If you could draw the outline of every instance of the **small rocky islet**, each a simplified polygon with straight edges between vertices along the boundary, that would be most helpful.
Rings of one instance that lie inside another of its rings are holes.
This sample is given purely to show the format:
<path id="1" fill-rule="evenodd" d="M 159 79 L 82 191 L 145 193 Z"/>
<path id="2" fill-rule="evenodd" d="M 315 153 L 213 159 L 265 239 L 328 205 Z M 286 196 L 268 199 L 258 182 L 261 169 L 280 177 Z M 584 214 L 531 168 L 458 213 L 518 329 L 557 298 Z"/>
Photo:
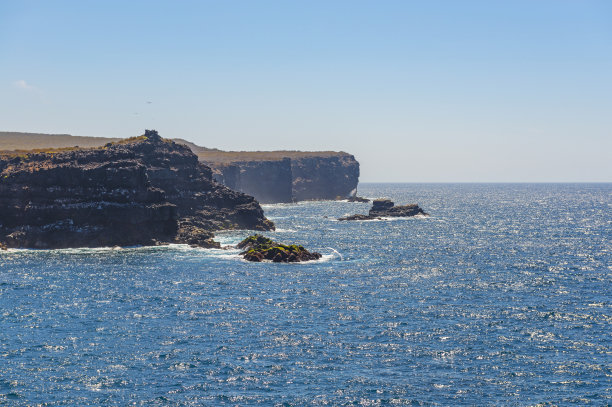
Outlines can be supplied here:
<path id="1" fill-rule="evenodd" d="M 385 217 L 410 217 L 418 215 L 429 216 L 426 212 L 416 204 L 411 204 L 395 206 L 394 202 L 389 199 L 375 199 L 373 204 L 367 215 L 363 214 L 357 214 L 345 217 L 339 218 L 338 221 L 365 220 L 381 219 Z"/>
<path id="2" fill-rule="evenodd" d="M 322 255 L 317 252 L 313 252 L 306 250 L 303 246 L 294 244 L 288 245 L 276 242 L 260 234 L 256 234 L 248 237 L 239 243 L 236 248 L 244 250 L 240 253 L 245 260 L 253 262 L 261 262 L 266 260 L 278 263 L 288 263 L 309 261 L 321 259 Z"/>

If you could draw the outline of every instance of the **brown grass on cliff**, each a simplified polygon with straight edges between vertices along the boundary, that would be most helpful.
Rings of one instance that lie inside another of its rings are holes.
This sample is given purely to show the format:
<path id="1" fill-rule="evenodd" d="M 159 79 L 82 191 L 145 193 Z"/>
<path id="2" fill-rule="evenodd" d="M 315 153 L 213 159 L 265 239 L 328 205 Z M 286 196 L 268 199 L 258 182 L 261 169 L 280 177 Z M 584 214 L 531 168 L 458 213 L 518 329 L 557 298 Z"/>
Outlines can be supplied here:
<path id="1" fill-rule="evenodd" d="M 295 159 L 299 158 L 314 157 L 323 158 L 339 156 L 349 156 L 350 154 L 344 152 L 324 151 L 315 151 L 311 152 L 297 151 L 220 151 L 208 151 L 196 153 L 200 161 L 219 164 L 246 161 L 275 161 L 287 158 Z"/>
<path id="2" fill-rule="evenodd" d="M 69 151 L 80 150 L 84 149 L 83 148 L 76 146 L 74 147 L 48 148 L 40 148 L 28 150 L 18 150 L 4 151 L 0 151 L 0 156 L 11 157 L 26 157 L 31 154 L 54 154 Z"/>
<path id="3" fill-rule="evenodd" d="M 98 147 L 108 143 L 120 140 L 120 138 L 94 137 L 89 137 L 73 136 L 66 134 L 48 134 L 32 133 L 10 132 L 0 132 L 0 151 L 7 150 L 22 150 L 45 149 L 54 149 L 79 146 L 81 148 Z"/>

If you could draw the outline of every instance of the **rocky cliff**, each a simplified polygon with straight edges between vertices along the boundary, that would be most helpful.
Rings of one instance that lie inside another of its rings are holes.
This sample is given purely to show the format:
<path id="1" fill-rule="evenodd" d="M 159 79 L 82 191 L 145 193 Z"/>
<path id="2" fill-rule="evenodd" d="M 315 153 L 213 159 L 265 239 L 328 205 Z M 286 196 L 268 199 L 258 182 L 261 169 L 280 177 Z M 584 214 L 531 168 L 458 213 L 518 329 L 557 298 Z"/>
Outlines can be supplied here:
<path id="1" fill-rule="evenodd" d="M 348 198 L 356 193 L 359 176 L 359 164 L 353 156 L 345 153 L 315 152 L 306 153 L 298 152 L 260 152 L 270 154 L 262 157 L 248 152 L 234 152 L 230 159 L 223 154 L 228 152 L 209 152 L 197 154 L 201 161 L 212 168 L 216 180 L 233 189 L 252 195 L 262 203 L 289 202 L 308 200 L 328 200 Z M 279 158 L 275 158 L 272 153 L 277 154 Z"/>
<path id="2" fill-rule="evenodd" d="M 322 151 L 313 152 L 291 151 L 224 151 L 199 146 L 182 139 L 174 139 L 177 143 L 187 145 L 198 157 L 200 161 L 212 168 L 214 178 L 219 182 L 231 188 L 253 196 L 263 203 L 288 202 L 307 200 L 346 198 L 354 194 L 357 188 L 359 175 L 359 164 L 353 156 L 344 152 Z M 0 132 L 0 150 L 27 150 L 53 147 L 58 148 L 77 146 L 84 147 L 101 146 L 110 141 L 115 141 L 119 139 L 74 136 Z"/>
<path id="3" fill-rule="evenodd" d="M 262 209 L 253 197 L 229 189 L 213 181 L 211 168 L 198 162 L 197 157 L 185 146 L 160 138 L 155 131 L 147 131 L 144 136 L 90 149 L 73 149 L 26 154 L 14 153 L 0 155 L 0 242 L 9 247 L 45 248 L 145 245 L 169 243 L 185 243 L 207 247 L 218 245 L 212 240 L 214 230 L 235 228 L 265 230 L 273 229 L 273 224 L 264 217 Z"/>
<path id="4" fill-rule="evenodd" d="M 359 164 L 352 155 L 345 154 L 341 155 L 324 157 L 304 157 L 292 159 L 291 163 L 292 177 L 292 192 L 294 201 L 309 200 L 316 200 L 320 199 L 329 200 L 341 198 L 347 198 L 356 194 L 359 176 Z"/>
<path id="5" fill-rule="evenodd" d="M 292 162 L 288 157 L 280 160 L 258 161 L 241 161 L 229 163 L 225 163 L 209 164 L 213 170 L 213 176 L 215 180 L 232 189 L 254 196 L 260 203 L 280 203 L 293 202 L 292 185 Z"/>
<path id="6" fill-rule="evenodd" d="M 356 193 L 360 173 L 359 164 L 353 155 L 344 152 L 326 151 L 317 151 L 313 152 L 280 150 L 276 151 L 224 151 L 199 146 L 182 139 L 175 139 L 176 142 L 188 145 L 201 161 L 212 168 L 215 180 L 233 189 L 252 195 L 261 203 L 273 203 L 292 202 L 304 200 L 328 200 L 348 198 Z"/>

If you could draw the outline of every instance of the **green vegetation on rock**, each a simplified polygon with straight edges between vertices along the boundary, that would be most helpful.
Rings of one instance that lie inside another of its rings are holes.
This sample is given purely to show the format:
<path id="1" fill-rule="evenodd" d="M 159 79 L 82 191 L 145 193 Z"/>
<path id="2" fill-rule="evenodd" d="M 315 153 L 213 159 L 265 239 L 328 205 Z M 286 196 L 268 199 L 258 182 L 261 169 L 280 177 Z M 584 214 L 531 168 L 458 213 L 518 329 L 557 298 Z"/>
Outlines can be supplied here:
<path id="1" fill-rule="evenodd" d="M 259 234 L 255 234 L 246 238 L 237 245 L 237 248 L 244 249 L 241 254 L 247 261 L 260 262 L 264 260 L 269 260 L 275 262 L 297 262 L 321 259 L 321 253 L 307 251 L 303 246 L 294 244 L 290 245 L 279 243 Z"/>

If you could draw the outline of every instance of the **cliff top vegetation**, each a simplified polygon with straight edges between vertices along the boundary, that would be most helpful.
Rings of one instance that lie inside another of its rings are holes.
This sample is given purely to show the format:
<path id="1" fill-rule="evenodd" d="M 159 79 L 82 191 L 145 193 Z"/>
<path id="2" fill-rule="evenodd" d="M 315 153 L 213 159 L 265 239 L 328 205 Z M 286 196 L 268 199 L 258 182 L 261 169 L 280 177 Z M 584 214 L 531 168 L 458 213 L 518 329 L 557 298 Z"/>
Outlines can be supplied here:
<path id="1" fill-rule="evenodd" d="M 344 152 L 324 151 L 311 151 L 313 152 L 283 150 L 275 151 L 222 151 L 218 150 L 214 151 L 195 152 L 200 161 L 221 164 L 236 162 L 251 161 L 268 161 L 281 160 L 285 158 L 290 158 L 292 159 L 310 157 L 322 157 L 349 156 L 350 154 Z"/>
<path id="2" fill-rule="evenodd" d="M 41 150 L 80 147 L 85 148 L 102 146 L 110 142 L 115 142 L 120 140 L 120 138 L 94 137 L 89 137 L 73 136 L 66 134 L 49 134 L 31 133 L 9 132 L 0 132 L 0 151 L 27 150 Z"/>

